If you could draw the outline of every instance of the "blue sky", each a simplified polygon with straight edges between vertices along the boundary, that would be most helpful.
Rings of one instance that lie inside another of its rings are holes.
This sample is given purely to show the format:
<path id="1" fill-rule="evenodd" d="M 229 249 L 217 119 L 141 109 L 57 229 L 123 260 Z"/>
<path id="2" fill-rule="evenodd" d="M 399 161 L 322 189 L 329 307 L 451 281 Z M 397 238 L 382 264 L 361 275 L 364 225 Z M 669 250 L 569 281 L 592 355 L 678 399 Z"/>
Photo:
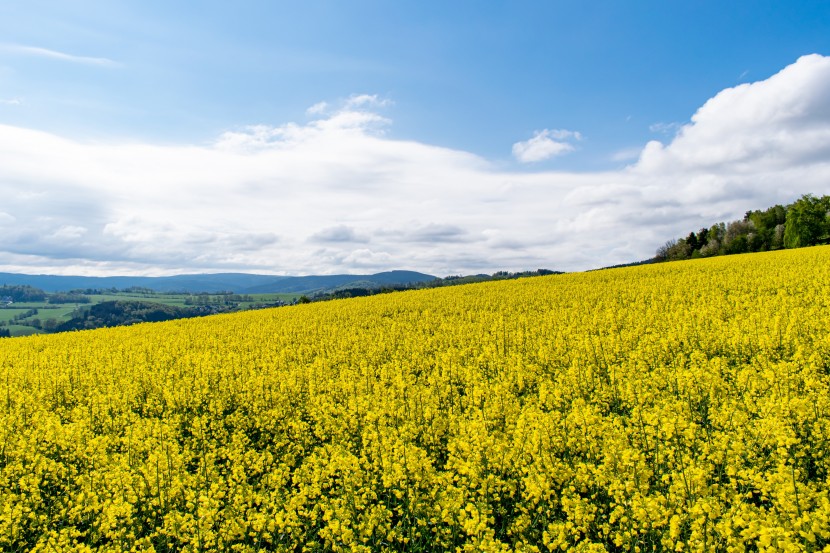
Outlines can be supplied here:
<path id="1" fill-rule="evenodd" d="M 8 164 L 0 165 L 0 187 L 9 201 L 0 204 L 1 270 L 98 274 L 239 270 L 300 274 L 408 268 L 436 273 L 547 268 L 577 270 L 642 258 L 672 236 L 809 192 L 828 193 L 821 155 L 799 151 L 772 168 L 735 158 L 700 165 L 700 152 L 715 150 L 718 159 L 737 144 L 764 160 L 770 152 L 749 143 L 761 136 L 791 136 L 793 148 L 807 129 L 766 110 L 808 109 L 805 118 L 827 124 L 823 56 L 830 54 L 830 2 L 667 2 L 663 1 L 383 2 L 51 2 L 33 0 L 0 4 L 0 116 Z M 743 85 L 751 87 L 738 105 L 757 105 L 764 117 L 737 118 L 726 96 Z M 664 146 L 659 155 L 697 161 L 697 165 L 642 160 L 650 141 Z M 779 154 L 789 150 L 771 138 L 765 144 Z M 703 109 L 718 97 L 725 110 Z M 717 128 L 712 142 L 693 142 Z M 622 202 L 632 189 L 640 199 Z"/>

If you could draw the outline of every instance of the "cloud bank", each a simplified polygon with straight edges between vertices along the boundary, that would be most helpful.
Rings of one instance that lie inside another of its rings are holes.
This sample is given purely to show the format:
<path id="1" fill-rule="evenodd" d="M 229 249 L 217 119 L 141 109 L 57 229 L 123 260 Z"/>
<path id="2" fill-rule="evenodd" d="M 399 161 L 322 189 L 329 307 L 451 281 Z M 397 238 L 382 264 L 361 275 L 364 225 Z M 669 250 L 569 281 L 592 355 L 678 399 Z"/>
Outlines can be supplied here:
<path id="1" fill-rule="evenodd" d="M 619 171 L 578 173 L 508 170 L 471 153 L 386 136 L 392 122 L 382 114 L 385 100 L 369 95 L 352 96 L 338 107 L 322 103 L 311 107 L 308 122 L 252 127 L 227 132 L 208 145 L 168 145 L 86 142 L 30 129 L 0 124 L 0 270 L 70 274 L 166 274 L 200 271 L 244 271 L 296 274 L 378 271 L 395 268 L 420 270 L 438 275 L 541 268 L 579 270 L 648 258 L 666 239 L 721 220 L 740 217 L 745 210 L 790 202 L 803 193 L 830 194 L 830 57 L 806 56 L 765 80 L 724 90 L 705 103 L 668 143 L 649 142 L 631 165 Z M 517 159 L 529 162 L 562 152 L 578 135 L 545 130 L 518 147 Z"/>

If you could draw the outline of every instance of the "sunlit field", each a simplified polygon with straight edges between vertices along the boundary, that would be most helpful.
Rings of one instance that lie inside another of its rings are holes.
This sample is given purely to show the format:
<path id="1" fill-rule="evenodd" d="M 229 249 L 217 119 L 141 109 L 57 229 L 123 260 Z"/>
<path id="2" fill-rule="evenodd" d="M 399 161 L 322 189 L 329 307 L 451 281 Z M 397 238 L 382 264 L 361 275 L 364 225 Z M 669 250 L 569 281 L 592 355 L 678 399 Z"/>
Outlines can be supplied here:
<path id="1" fill-rule="evenodd" d="M 830 429 L 830 247 L 812 248 L 410 292 L 120 328 L 0 340 L 0 549 L 7 551 L 712 551 L 830 551 L 829 443 Z"/>

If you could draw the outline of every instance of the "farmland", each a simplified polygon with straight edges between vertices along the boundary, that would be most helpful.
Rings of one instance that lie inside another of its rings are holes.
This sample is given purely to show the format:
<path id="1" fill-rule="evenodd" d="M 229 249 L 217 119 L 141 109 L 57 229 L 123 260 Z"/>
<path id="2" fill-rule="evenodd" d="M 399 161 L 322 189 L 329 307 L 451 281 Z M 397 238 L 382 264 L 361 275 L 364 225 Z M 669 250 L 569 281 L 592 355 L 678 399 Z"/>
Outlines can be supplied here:
<path id="1" fill-rule="evenodd" d="M 76 294 L 84 303 L 51 303 L 49 293 L 43 301 L 16 302 L 0 307 L 0 329 L 7 328 L 12 336 L 23 336 L 53 331 L 62 324 L 69 322 L 74 318 L 81 317 L 93 306 L 106 302 L 125 302 L 158 304 L 186 309 L 192 306 L 206 306 L 220 311 L 254 309 L 267 305 L 273 305 L 293 302 L 300 295 L 279 293 L 247 295 L 241 296 L 227 293 L 217 294 L 199 294 L 158 292 L 148 289 L 138 291 L 122 290 L 100 291 L 88 294 Z"/>
<path id="2" fill-rule="evenodd" d="M 127 327 L 0 340 L 0 550 L 77 551 L 401 551 L 823 551 L 830 547 L 830 314 L 830 247 L 811 248 L 433 289 Z"/>

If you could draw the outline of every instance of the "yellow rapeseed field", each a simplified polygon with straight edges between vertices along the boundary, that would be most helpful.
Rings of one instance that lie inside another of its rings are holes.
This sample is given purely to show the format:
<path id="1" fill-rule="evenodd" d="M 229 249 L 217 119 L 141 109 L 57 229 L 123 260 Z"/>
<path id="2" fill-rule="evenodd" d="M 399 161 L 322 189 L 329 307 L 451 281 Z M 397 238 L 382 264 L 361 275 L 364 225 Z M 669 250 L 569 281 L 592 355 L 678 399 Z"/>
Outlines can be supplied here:
<path id="1" fill-rule="evenodd" d="M 402 293 L 155 324 L 0 341 L 0 551 L 17 551 L 830 551 L 830 247 L 813 248 Z"/>

